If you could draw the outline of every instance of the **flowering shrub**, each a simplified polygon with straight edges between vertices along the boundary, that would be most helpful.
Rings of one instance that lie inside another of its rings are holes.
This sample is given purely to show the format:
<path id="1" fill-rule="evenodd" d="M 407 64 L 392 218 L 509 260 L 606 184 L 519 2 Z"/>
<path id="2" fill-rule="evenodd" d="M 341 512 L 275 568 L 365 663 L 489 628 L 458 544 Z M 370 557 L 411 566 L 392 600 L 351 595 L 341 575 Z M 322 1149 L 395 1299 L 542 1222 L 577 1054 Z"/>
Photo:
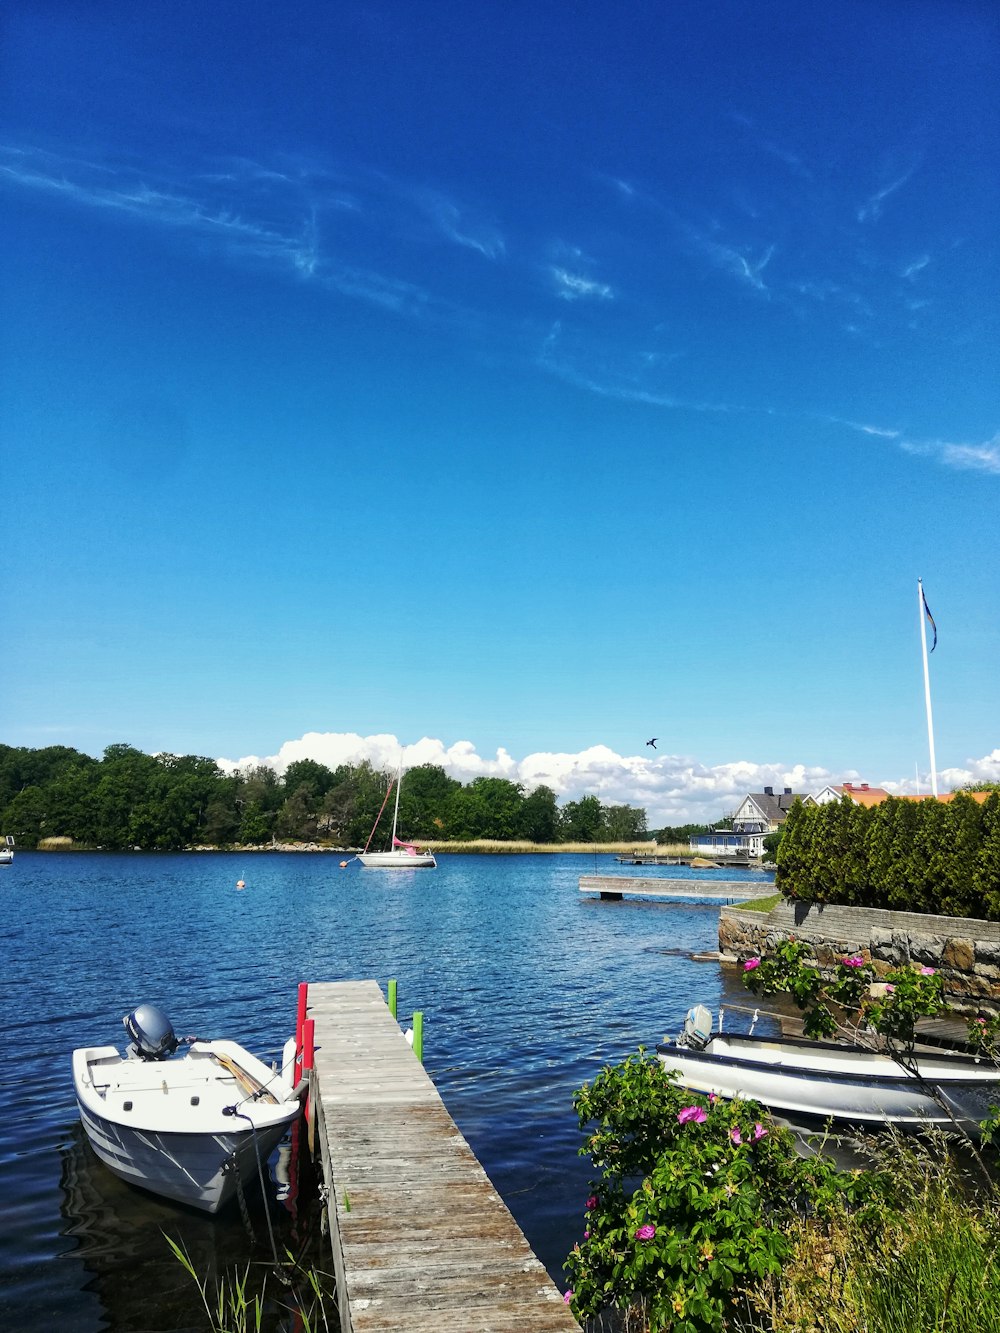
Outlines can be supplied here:
<path id="1" fill-rule="evenodd" d="M 701 1333 L 720 1329 L 743 1292 L 780 1268 L 788 1246 L 784 1228 L 795 1215 L 822 1213 L 838 1200 L 862 1198 L 871 1187 L 864 1173 L 839 1175 L 827 1161 L 797 1157 L 790 1132 L 772 1125 L 756 1103 L 705 1098 L 676 1086 L 676 1075 L 641 1049 L 618 1066 L 608 1067 L 575 1094 L 574 1103 L 582 1129 L 591 1128 L 583 1151 L 603 1174 L 586 1203 L 584 1237 L 566 1260 L 571 1310 L 580 1320 L 612 1307 L 641 1321 L 650 1332 Z"/>
<path id="2" fill-rule="evenodd" d="M 948 1010 L 941 977 L 933 968 L 900 968 L 888 973 L 879 987 L 873 966 L 858 954 L 843 957 L 832 976 L 824 977 L 811 958 L 808 944 L 791 938 L 781 943 L 771 957 L 748 959 L 743 964 L 743 984 L 756 994 L 788 993 L 803 1011 L 805 1035 L 815 1038 L 834 1036 L 838 1029 L 836 1010 L 885 1037 L 892 1048 L 912 1049 L 917 1019 L 932 1017 Z"/>

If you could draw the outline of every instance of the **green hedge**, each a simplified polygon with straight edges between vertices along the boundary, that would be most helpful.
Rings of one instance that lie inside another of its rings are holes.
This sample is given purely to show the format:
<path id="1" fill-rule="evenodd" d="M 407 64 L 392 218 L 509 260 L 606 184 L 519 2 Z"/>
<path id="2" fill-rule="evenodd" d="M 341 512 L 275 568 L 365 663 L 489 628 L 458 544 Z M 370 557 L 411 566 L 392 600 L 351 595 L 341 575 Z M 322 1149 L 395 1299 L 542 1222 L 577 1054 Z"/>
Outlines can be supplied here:
<path id="1" fill-rule="evenodd" d="M 1000 920 L 1000 792 L 992 792 L 983 804 L 960 792 L 948 803 L 929 798 L 921 802 L 891 797 L 875 807 L 863 807 L 844 795 L 841 800 L 818 806 L 794 805 L 788 816 L 777 855 L 776 885 L 786 897 L 803 901 Z"/>

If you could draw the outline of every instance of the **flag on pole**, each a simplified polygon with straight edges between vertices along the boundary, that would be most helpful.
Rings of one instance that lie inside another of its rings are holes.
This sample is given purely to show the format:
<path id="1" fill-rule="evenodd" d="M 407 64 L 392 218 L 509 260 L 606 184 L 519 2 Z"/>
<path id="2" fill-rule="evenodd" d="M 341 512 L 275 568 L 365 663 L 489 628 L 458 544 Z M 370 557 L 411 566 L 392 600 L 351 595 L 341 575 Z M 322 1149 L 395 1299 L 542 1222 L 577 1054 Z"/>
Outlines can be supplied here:
<path id="1" fill-rule="evenodd" d="M 933 641 L 930 652 L 933 652 L 937 642 L 937 635 L 936 624 L 928 606 L 925 594 L 921 584 L 921 593 L 923 604 L 923 609 L 929 623 L 933 631 Z"/>

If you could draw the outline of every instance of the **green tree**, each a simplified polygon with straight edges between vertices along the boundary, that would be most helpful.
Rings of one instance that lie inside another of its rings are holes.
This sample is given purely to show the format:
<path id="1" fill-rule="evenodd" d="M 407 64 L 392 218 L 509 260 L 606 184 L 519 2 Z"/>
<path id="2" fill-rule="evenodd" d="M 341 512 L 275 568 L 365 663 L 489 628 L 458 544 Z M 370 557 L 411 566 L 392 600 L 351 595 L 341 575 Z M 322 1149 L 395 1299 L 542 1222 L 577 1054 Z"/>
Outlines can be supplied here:
<path id="1" fill-rule="evenodd" d="M 517 836 L 522 839 L 540 844 L 551 844 L 557 842 L 560 823 L 559 814 L 555 793 L 545 785 L 540 785 L 527 795 L 522 802 L 518 820 Z"/>
<path id="2" fill-rule="evenodd" d="M 454 795 L 461 787 L 460 783 L 446 774 L 441 766 L 424 764 L 405 771 L 401 789 L 399 827 L 410 839 L 431 839 L 444 837 L 448 812 Z"/>
<path id="3" fill-rule="evenodd" d="M 317 808 L 317 801 L 312 788 L 308 782 L 302 782 L 286 798 L 276 815 L 275 828 L 280 837 L 294 840 L 311 841 L 316 837 L 319 818 Z"/>
<path id="4" fill-rule="evenodd" d="M 993 792 L 982 807 L 982 841 L 977 855 L 972 877 L 976 914 L 991 920 L 1000 920 L 1000 792 Z"/>
<path id="5" fill-rule="evenodd" d="M 8 802 L 3 813 L 3 830 L 14 837 L 19 846 L 35 847 L 41 837 L 49 836 L 46 829 L 48 800 L 42 788 L 34 785 L 29 785 L 20 789 Z"/>
<path id="6" fill-rule="evenodd" d="M 560 830 L 560 840 L 568 842 L 593 842 L 601 840 L 605 833 L 604 810 L 597 796 L 588 795 L 575 802 L 567 802 L 561 811 Z"/>
<path id="7" fill-rule="evenodd" d="M 610 842 L 633 842 L 647 837 L 646 810 L 625 804 L 605 806 L 603 814 L 604 835 Z"/>
<path id="8" fill-rule="evenodd" d="M 304 759 L 291 762 L 285 770 L 283 781 L 286 797 L 302 786 L 306 787 L 319 802 L 336 783 L 336 773 L 324 765 L 310 759 Z"/>

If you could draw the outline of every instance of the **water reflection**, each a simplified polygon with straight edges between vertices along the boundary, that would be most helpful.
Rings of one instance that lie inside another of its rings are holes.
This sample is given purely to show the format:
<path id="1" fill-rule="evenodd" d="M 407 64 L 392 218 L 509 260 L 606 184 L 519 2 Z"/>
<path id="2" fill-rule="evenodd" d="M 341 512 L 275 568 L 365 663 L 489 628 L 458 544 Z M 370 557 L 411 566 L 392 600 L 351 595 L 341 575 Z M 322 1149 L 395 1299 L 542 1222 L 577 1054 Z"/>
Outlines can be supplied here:
<path id="1" fill-rule="evenodd" d="M 247 1297 L 263 1295 L 266 1314 L 261 1328 L 279 1333 L 296 1328 L 295 1294 L 274 1276 L 270 1235 L 273 1231 L 280 1259 L 288 1252 L 322 1268 L 318 1202 L 310 1163 L 306 1159 L 297 1171 L 290 1134 L 271 1158 L 266 1198 L 258 1188 L 246 1196 L 246 1218 L 236 1200 L 215 1216 L 167 1201 L 125 1183 L 103 1166 L 91 1148 L 81 1125 L 75 1124 L 61 1150 L 61 1235 L 69 1242 L 63 1255 L 83 1263 L 87 1276 L 82 1288 L 100 1301 L 102 1326 L 131 1333 L 204 1328 L 206 1315 L 195 1282 L 172 1253 L 165 1236 L 185 1250 L 198 1277 L 207 1281 L 210 1301 L 220 1278 L 246 1277 Z"/>

